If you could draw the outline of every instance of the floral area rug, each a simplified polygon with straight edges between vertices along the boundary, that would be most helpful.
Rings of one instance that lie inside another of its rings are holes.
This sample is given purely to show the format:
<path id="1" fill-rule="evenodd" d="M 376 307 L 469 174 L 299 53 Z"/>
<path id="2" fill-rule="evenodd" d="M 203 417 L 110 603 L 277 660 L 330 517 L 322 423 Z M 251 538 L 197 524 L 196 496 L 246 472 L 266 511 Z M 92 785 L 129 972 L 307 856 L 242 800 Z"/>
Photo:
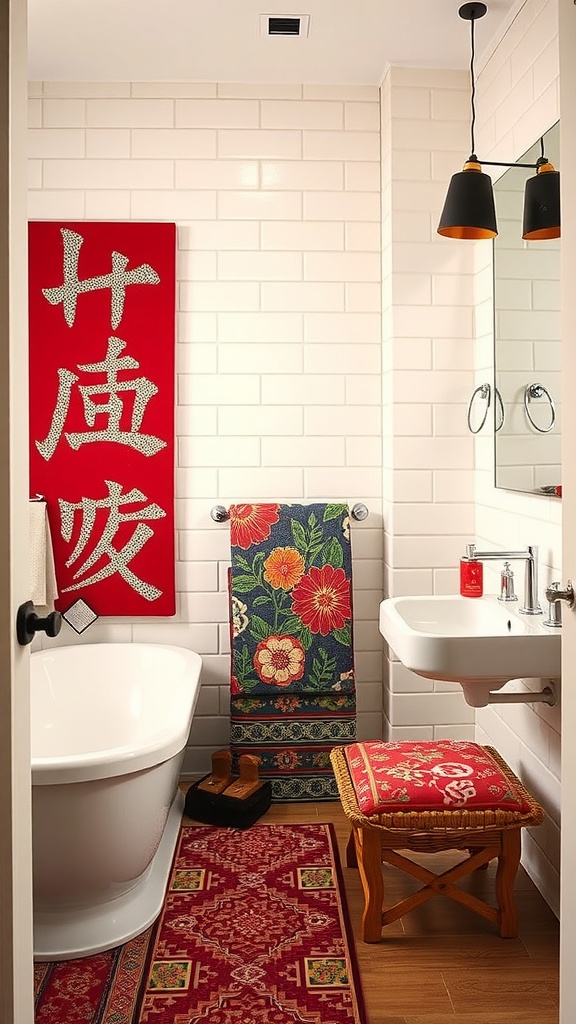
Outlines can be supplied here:
<path id="1" fill-rule="evenodd" d="M 327 824 L 258 824 L 244 831 L 208 826 L 183 826 L 164 907 L 154 930 L 111 953 L 58 965 L 36 965 L 44 979 L 38 987 L 37 1024 L 189 1024 L 367 1024 L 332 826 Z M 108 959 L 107 982 L 97 981 L 104 959 Z"/>
<path id="2" fill-rule="evenodd" d="M 338 792 L 328 756 L 332 747 L 355 740 L 356 712 L 352 625 L 352 570 L 349 510 L 345 504 L 316 504 L 304 505 L 258 504 L 231 505 L 229 510 L 231 549 L 230 594 L 231 646 L 231 746 L 234 757 L 248 753 L 259 756 L 261 777 L 271 781 L 274 801 L 337 800 Z"/>

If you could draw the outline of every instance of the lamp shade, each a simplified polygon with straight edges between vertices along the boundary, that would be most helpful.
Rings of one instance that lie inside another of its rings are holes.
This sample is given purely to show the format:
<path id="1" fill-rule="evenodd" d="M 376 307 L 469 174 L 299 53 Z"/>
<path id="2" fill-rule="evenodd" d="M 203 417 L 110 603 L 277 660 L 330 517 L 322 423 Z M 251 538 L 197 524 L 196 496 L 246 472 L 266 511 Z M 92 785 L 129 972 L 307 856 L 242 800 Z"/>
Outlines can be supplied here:
<path id="1" fill-rule="evenodd" d="M 464 170 L 454 174 L 451 179 L 437 231 L 441 236 L 459 239 L 482 239 L 493 238 L 498 234 L 491 177 L 482 172 L 480 164 L 473 157 L 464 164 Z"/>
<path id="2" fill-rule="evenodd" d="M 546 240 L 560 237 L 560 176 L 551 163 L 543 162 L 538 168 L 537 173 L 527 180 L 525 188 L 523 224 L 523 239 L 530 240 Z"/>

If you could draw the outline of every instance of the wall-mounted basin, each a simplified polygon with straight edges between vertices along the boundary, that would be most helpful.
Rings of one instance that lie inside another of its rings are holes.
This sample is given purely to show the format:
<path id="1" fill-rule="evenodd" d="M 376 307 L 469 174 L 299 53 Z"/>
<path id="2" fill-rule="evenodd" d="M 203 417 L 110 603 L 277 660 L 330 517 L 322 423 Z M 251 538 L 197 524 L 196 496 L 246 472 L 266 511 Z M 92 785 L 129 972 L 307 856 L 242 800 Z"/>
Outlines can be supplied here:
<path id="1" fill-rule="evenodd" d="M 400 661 L 413 672 L 427 678 L 455 681 L 461 684 L 467 703 L 479 708 L 489 703 L 490 691 L 498 689 L 511 679 L 544 677 L 551 679 L 561 677 L 561 642 L 560 631 L 543 626 L 544 616 L 521 616 L 512 603 L 500 602 L 496 597 L 466 598 L 456 595 L 410 596 L 385 599 L 380 606 L 380 631 Z"/>

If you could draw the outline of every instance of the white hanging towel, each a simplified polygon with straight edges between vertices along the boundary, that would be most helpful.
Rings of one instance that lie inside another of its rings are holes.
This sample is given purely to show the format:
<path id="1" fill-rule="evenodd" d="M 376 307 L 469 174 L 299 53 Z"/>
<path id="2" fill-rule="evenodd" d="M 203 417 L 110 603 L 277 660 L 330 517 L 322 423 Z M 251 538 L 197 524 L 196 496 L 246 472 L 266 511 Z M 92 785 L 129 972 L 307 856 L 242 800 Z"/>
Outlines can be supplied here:
<path id="1" fill-rule="evenodd" d="M 42 500 L 29 501 L 29 576 L 30 598 L 36 609 L 45 614 L 54 610 L 54 602 L 58 597 L 52 544 L 46 502 Z"/>

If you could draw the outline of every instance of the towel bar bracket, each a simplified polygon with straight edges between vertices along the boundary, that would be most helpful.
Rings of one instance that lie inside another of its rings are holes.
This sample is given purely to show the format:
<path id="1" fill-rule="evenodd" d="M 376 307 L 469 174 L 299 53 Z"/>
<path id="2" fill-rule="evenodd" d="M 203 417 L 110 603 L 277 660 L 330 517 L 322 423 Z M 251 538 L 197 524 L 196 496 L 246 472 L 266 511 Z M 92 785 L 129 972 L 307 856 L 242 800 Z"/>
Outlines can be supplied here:
<path id="1" fill-rule="evenodd" d="M 45 631 L 47 636 L 56 637 L 61 630 L 62 618 L 60 612 L 54 611 L 43 617 L 38 616 L 34 610 L 33 602 L 27 601 L 18 608 L 16 624 L 17 639 L 20 646 L 25 646 L 31 643 L 37 631 Z"/>
<path id="2" fill-rule="evenodd" d="M 213 521 L 220 523 L 227 521 L 229 517 L 228 511 L 225 507 L 221 505 L 217 505 L 212 508 L 210 514 Z"/>
<path id="3" fill-rule="evenodd" d="M 368 517 L 369 513 L 368 507 L 363 503 L 356 503 L 351 509 L 351 515 L 354 520 L 359 521 L 363 521 Z"/>

